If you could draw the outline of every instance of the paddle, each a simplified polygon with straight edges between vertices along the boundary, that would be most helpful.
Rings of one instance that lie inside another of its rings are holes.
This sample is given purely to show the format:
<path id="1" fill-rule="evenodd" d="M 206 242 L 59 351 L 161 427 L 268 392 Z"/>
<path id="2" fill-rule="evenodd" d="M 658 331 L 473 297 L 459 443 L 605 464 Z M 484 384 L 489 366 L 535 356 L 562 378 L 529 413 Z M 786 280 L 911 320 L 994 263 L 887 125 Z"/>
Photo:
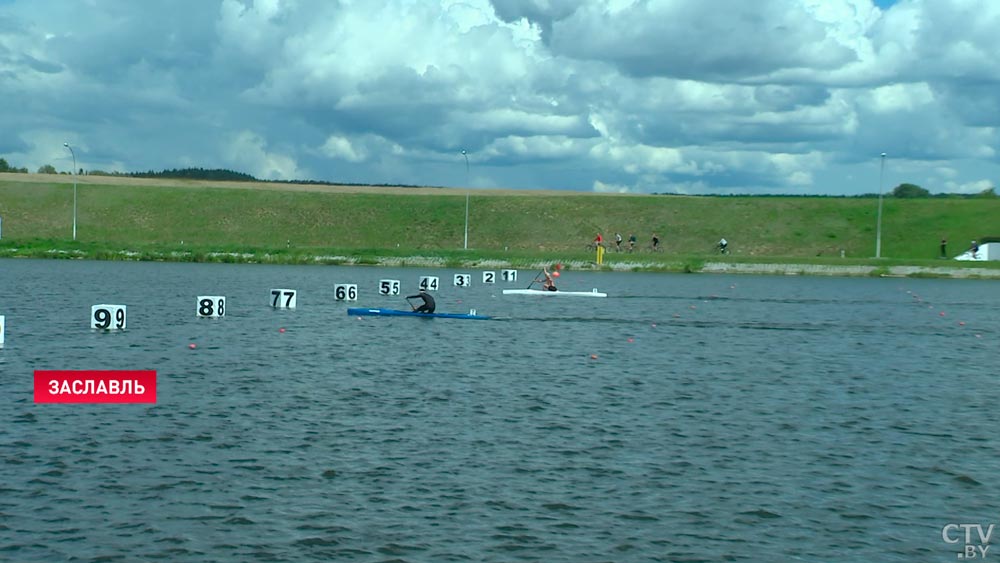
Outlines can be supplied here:
<path id="1" fill-rule="evenodd" d="M 408 304 L 411 308 L 411 311 L 415 311 L 416 309 L 415 305 L 414 307 L 409 297 L 405 297 L 404 299 L 406 300 Z"/>

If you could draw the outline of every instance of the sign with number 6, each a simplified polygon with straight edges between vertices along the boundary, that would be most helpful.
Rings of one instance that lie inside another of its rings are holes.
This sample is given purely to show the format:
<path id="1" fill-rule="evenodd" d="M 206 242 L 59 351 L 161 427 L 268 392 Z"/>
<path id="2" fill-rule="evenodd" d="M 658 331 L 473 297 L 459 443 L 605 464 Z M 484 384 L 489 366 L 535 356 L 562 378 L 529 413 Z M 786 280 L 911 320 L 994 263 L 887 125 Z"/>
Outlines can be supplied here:
<path id="1" fill-rule="evenodd" d="M 334 290 L 336 301 L 356 301 L 358 297 L 357 284 L 336 284 Z"/>

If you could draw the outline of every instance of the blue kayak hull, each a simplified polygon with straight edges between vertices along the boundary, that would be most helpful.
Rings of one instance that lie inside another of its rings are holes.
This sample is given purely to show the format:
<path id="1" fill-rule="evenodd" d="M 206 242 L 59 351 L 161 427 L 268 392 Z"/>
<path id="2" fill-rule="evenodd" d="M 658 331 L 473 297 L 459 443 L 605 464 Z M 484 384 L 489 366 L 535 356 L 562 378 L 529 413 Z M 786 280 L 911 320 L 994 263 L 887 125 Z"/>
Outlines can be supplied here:
<path id="1" fill-rule="evenodd" d="M 493 317 L 470 314 L 448 313 L 419 313 L 412 311 L 399 310 L 379 308 L 348 308 L 346 313 L 350 316 L 387 316 L 410 317 L 435 318 L 469 319 L 474 320 L 488 320 Z"/>

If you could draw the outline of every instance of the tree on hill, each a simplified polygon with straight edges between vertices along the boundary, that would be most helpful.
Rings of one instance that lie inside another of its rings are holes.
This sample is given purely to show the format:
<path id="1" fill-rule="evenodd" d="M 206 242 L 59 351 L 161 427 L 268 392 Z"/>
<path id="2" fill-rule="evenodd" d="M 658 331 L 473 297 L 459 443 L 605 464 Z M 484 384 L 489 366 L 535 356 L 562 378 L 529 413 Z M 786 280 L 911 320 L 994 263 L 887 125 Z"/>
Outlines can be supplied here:
<path id="1" fill-rule="evenodd" d="M 0 173 L 26 173 L 28 172 L 26 168 L 18 168 L 10 166 L 6 160 L 0 157 Z"/>
<path id="2" fill-rule="evenodd" d="M 920 198 L 929 197 L 930 194 L 928 190 L 914 184 L 904 183 L 898 186 L 893 190 L 891 196 L 899 198 Z"/>
<path id="3" fill-rule="evenodd" d="M 57 174 L 56 170 L 51 164 L 47 164 L 40 167 L 37 172 L 39 174 Z"/>
<path id="4" fill-rule="evenodd" d="M 141 178 L 175 178 L 186 179 L 236 181 L 258 181 L 252 176 L 247 174 L 224 169 L 215 169 L 188 168 L 184 169 L 179 169 L 165 170 L 158 172 L 153 171 L 130 173 L 129 176 Z"/>

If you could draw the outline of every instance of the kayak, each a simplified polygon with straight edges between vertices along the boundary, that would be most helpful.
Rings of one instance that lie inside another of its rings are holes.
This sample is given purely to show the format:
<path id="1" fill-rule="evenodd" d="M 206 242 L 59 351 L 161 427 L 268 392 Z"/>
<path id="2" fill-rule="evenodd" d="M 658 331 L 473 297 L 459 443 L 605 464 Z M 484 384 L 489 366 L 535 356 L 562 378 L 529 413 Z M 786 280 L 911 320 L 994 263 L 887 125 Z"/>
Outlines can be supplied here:
<path id="1" fill-rule="evenodd" d="M 561 291 L 563 290 L 553 291 L 530 289 L 505 289 L 501 292 L 505 295 L 527 295 L 550 296 L 567 296 L 590 297 L 607 297 L 607 293 L 598 292 L 596 288 L 589 292 Z"/>
<path id="2" fill-rule="evenodd" d="M 381 308 L 348 308 L 346 313 L 350 316 L 387 316 L 410 317 L 439 318 L 485 320 L 493 319 L 489 316 L 477 315 L 473 309 L 469 314 L 453 313 L 420 313 L 413 311 L 398 310 Z"/>

